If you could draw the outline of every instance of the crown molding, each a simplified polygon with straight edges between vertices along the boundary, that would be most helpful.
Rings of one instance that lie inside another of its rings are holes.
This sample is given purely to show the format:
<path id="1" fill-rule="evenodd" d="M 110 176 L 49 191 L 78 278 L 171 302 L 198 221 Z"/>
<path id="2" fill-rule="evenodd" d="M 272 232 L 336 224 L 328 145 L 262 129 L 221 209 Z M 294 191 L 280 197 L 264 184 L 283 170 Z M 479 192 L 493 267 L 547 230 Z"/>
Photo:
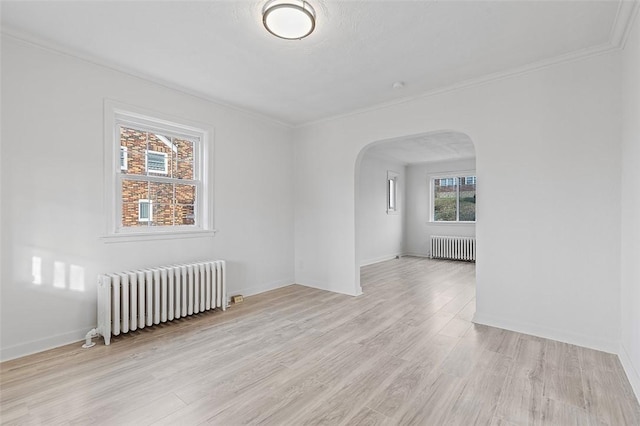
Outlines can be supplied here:
<path id="1" fill-rule="evenodd" d="M 615 19 L 610 32 L 608 41 L 604 43 L 535 62 L 522 66 L 470 79 L 457 83 L 418 94 L 371 106 L 354 110 L 343 114 L 338 114 L 292 126 L 297 129 L 308 127 L 379 110 L 446 93 L 484 85 L 537 71 L 558 65 L 586 59 L 624 49 L 628 37 L 636 17 L 640 10 L 640 0 L 625 1 L 620 0 Z"/>
<path id="2" fill-rule="evenodd" d="M 537 71 L 557 65 L 581 60 L 624 49 L 627 39 L 640 8 L 640 0 L 621 0 L 618 5 L 616 16 L 609 35 L 609 40 L 605 43 L 576 51 L 535 62 L 522 66 L 463 81 L 410 96 L 350 111 L 346 113 L 333 115 L 319 119 L 296 124 L 282 121 L 271 116 L 230 103 L 225 102 L 202 93 L 171 82 L 125 68 L 78 51 L 5 26 L 0 29 L 0 35 L 9 37 L 19 42 L 42 49 L 74 58 L 146 81 L 235 111 L 256 119 L 290 129 L 299 129 L 379 110 L 446 93 L 484 85 Z"/>
<path id="3" fill-rule="evenodd" d="M 12 39 L 17 42 L 46 51 L 62 55 L 94 65 L 114 71 L 161 86 L 168 89 L 229 109 L 258 120 L 291 129 L 294 126 L 290 123 L 283 122 L 272 117 L 234 104 L 225 102 L 202 93 L 168 81 L 143 73 L 126 68 L 98 58 L 92 55 L 81 52 L 75 49 L 66 47 L 51 41 L 40 38 L 29 33 L 23 32 L 3 25 L 0 31 L 0 36 Z"/>
<path id="4" fill-rule="evenodd" d="M 529 64 L 527 65 L 475 78 L 468 79 L 464 81 L 411 96 L 405 97 L 388 102 L 378 104 L 368 107 L 358 109 L 342 114 L 332 116 L 294 126 L 294 128 L 301 128 L 321 124 L 332 121 L 379 110 L 439 95 L 464 89 L 483 86 L 497 81 L 504 80 L 530 73 L 558 65 L 585 59 L 618 50 L 618 48 L 612 46 L 608 43 L 598 45 Z"/>

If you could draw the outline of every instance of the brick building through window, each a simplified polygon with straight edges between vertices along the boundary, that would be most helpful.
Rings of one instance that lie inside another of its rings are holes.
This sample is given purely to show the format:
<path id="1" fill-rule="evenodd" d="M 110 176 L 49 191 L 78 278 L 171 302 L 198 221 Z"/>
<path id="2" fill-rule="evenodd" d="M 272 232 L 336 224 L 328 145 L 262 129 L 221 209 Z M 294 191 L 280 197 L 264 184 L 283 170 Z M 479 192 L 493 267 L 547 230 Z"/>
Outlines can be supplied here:
<path id="1" fill-rule="evenodd" d="M 120 126 L 120 140 L 121 202 L 122 206 L 121 217 L 122 227 L 194 225 L 197 190 L 197 185 L 192 181 L 196 180 L 194 164 L 194 144 L 199 141 L 182 137 L 166 135 L 155 132 Z"/>

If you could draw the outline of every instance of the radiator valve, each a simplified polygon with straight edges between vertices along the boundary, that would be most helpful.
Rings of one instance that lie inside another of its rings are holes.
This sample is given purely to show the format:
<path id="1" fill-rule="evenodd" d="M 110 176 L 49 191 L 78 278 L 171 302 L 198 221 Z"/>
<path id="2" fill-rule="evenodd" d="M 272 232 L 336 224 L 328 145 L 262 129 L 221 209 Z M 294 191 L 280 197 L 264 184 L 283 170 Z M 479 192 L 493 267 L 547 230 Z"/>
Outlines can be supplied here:
<path id="1" fill-rule="evenodd" d="M 85 337 L 85 344 L 82 345 L 82 348 L 89 348 L 95 346 L 95 342 L 92 342 L 91 338 L 96 337 L 99 335 L 98 331 L 94 328 L 87 333 Z"/>

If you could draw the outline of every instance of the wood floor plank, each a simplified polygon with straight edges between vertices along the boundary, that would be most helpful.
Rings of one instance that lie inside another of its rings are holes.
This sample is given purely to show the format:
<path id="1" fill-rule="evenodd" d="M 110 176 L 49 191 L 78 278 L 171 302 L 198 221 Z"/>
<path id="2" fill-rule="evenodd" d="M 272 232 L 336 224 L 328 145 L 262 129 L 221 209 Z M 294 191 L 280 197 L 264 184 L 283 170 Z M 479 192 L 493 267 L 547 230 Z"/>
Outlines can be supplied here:
<path id="1" fill-rule="evenodd" d="M 586 425 L 640 425 L 640 406 L 616 356 L 567 344 L 471 323 L 475 309 L 475 269 L 472 263 L 405 257 L 361 268 L 362 296 L 354 297 L 293 285 L 245 298 L 245 302 L 222 311 L 207 312 L 114 337 L 110 346 L 98 345 L 86 351 L 77 343 L 0 364 L 0 421 L 2 425 L 60 424 L 147 425 L 252 424 L 275 425 L 323 424 L 340 425 Z"/>
<path id="2" fill-rule="evenodd" d="M 382 414 L 368 408 L 364 407 L 354 416 L 342 424 L 345 426 L 384 426 L 396 424 L 392 420 Z"/>
<path id="3" fill-rule="evenodd" d="M 486 351 L 474 370 L 464 382 L 460 394 L 448 416 L 446 422 L 450 424 L 471 425 L 476 424 L 485 425 L 490 423 L 496 411 L 505 382 L 513 360 L 503 354 Z"/>
<path id="4" fill-rule="evenodd" d="M 387 382 L 392 380 L 406 362 L 400 359 L 389 356 L 383 356 L 379 358 L 370 360 L 368 368 L 363 369 L 360 373 L 335 392 L 319 400 L 313 409 L 306 412 L 300 417 L 293 420 L 293 424 L 308 425 L 337 425 L 353 417 L 364 407 L 374 393 Z"/>
<path id="5" fill-rule="evenodd" d="M 547 340 L 545 348 L 545 375 L 543 389 L 543 396 L 552 400 L 570 405 L 582 409 L 586 408 L 582 374 L 578 354 L 578 347 L 564 343 Z"/>
<path id="6" fill-rule="evenodd" d="M 412 398 L 419 391 L 424 388 L 426 383 L 436 370 L 433 364 L 428 362 L 424 363 L 408 362 L 406 365 L 389 384 L 374 394 L 376 396 L 366 405 L 376 411 L 390 417 L 397 417 L 400 410 L 406 402 Z"/>
<path id="7" fill-rule="evenodd" d="M 395 418 L 398 424 L 405 425 L 441 425 L 445 423 L 461 393 L 464 386 L 464 382 L 461 378 L 453 376 L 440 372 L 440 374 L 434 374 L 435 378 L 430 384 L 418 392 L 416 396 L 403 406 Z"/>
<path id="8" fill-rule="evenodd" d="M 518 340 L 515 358 L 504 385 L 494 417 L 501 420 L 506 424 L 539 424 L 543 417 L 543 410 L 544 350 L 545 346 L 543 339 L 526 339 L 521 336 Z"/>

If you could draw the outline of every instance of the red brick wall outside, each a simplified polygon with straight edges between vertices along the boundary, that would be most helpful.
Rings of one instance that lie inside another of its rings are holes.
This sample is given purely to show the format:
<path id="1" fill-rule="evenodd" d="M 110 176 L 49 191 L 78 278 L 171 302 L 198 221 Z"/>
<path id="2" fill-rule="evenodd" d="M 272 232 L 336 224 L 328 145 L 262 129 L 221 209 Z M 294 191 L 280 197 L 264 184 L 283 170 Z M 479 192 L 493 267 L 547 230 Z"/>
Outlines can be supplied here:
<path id="1" fill-rule="evenodd" d="M 124 227 L 188 225 L 194 225 L 194 208 L 196 193 L 194 185 L 175 183 L 163 183 L 132 180 L 124 178 L 122 182 L 122 223 Z M 120 141 L 122 146 L 127 148 L 127 169 L 120 172 L 130 175 L 147 175 L 145 155 L 147 150 L 165 153 L 167 157 L 167 174 L 149 172 L 148 176 L 165 177 L 172 177 L 178 179 L 193 179 L 193 145 L 191 141 L 167 137 L 171 144 L 167 144 L 159 138 L 154 133 L 121 127 Z M 153 212 L 151 221 L 139 221 L 139 200 L 151 200 Z"/>

